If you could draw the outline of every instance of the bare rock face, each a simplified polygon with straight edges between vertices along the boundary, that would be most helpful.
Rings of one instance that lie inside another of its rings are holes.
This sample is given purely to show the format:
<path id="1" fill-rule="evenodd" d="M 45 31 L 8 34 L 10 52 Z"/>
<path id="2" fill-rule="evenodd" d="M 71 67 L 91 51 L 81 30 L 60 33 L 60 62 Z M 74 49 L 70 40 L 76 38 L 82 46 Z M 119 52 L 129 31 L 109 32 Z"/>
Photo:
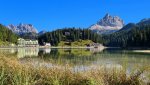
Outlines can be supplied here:
<path id="1" fill-rule="evenodd" d="M 97 22 L 98 23 L 93 25 L 89 28 L 92 30 L 100 34 L 109 34 L 117 31 L 121 29 L 121 27 L 122 29 L 124 25 L 124 21 L 117 16 L 112 17 L 111 15 L 107 14 L 106 14 L 104 18 Z"/>
<path id="2" fill-rule="evenodd" d="M 7 26 L 8 28 L 14 32 L 14 33 L 19 34 L 32 33 L 38 33 L 38 32 L 35 27 L 31 24 L 21 24 L 23 23 L 20 24 L 17 26 L 10 24 L 12 25 Z"/>

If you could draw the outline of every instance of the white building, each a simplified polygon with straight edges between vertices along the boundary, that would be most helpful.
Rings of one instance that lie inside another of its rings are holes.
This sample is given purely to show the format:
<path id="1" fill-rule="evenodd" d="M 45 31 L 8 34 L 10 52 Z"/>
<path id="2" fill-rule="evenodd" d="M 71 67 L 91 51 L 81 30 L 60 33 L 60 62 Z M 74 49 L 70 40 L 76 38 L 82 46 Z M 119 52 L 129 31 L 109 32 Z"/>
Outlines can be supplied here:
<path id="1" fill-rule="evenodd" d="M 27 40 L 20 38 L 18 40 L 18 46 L 21 47 L 38 47 L 39 46 L 38 41 L 39 40 Z"/>
<path id="2" fill-rule="evenodd" d="M 52 45 L 49 43 L 45 43 L 45 44 L 46 47 L 50 47 Z"/>

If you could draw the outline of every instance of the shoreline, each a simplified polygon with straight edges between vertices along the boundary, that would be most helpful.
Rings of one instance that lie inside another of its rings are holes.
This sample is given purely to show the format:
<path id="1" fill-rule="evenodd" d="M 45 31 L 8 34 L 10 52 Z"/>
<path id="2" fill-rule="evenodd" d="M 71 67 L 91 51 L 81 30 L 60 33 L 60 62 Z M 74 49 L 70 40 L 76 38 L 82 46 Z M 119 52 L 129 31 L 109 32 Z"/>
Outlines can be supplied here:
<path id="1" fill-rule="evenodd" d="M 60 46 L 56 47 L 58 46 L 47 47 L 43 46 L 33 47 L 22 47 L 14 46 L 16 47 L 9 46 L 5 46 L 7 47 L 0 47 L 0 49 L 12 49 L 25 48 L 33 48 L 46 49 L 102 49 L 100 48 L 107 49 L 115 49 L 126 50 L 130 50 L 137 53 L 150 53 L 150 48 L 144 48 L 146 49 L 140 48 L 142 49 L 138 48 L 131 48 L 133 49 L 129 48 L 131 49 L 125 48 L 126 49 L 119 47 L 108 47 L 102 46 L 97 48 L 93 47 L 79 47 L 81 46 L 75 47 L 67 47 L 63 46 L 65 47 Z"/>
<path id="2" fill-rule="evenodd" d="M 10 46 L 6 47 L 0 47 L 0 49 L 12 49 L 25 48 L 37 48 L 42 49 L 46 48 L 55 49 L 92 49 L 96 47 L 79 47 L 81 46 L 77 47 L 60 47 L 62 46 L 55 47 L 51 46 L 53 47 L 46 47 L 42 46 L 36 47 L 13 47 Z M 96 49 L 103 48 L 109 48 L 107 47 L 101 46 L 103 47 L 99 47 Z"/>
<path id="3" fill-rule="evenodd" d="M 133 50 L 133 52 L 140 53 L 150 53 L 150 50 Z"/>

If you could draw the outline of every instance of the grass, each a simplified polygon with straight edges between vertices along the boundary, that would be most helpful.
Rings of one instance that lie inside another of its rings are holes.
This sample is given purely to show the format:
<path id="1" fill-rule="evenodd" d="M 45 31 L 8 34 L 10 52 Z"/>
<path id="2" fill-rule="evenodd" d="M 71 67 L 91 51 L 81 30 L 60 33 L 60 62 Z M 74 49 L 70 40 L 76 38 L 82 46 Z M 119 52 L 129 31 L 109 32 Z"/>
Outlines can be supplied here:
<path id="1" fill-rule="evenodd" d="M 8 46 L 12 43 L 7 42 L 0 41 L 0 46 Z"/>
<path id="2" fill-rule="evenodd" d="M 57 45 L 60 46 L 69 46 L 76 47 L 80 46 L 84 47 L 88 44 L 90 44 L 94 42 L 90 40 L 80 40 L 73 42 L 69 43 L 69 42 L 62 41 Z"/>
<path id="3" fill-rule="evenodd" d="M 117 69 L 119 68 L 109 69 L 109 70 L 103 67 L 95 68 L 92 69 L 85 72 L 73 72 L 71 67 L 67 66 L 62 67 L 56 66 L 51 68 L 43 67 L 35 67 L 31 64 L 21 64 L 17 59 L 13 57 L 9 58 L 5 56 L 0 56 L 0 85 L 142 85 L 144 84 L 141 78 L 141 75 L 146 72 L 150 72 L 149 66 L 145 66 L 133 72 L 132 74 L 128 75 L 126 73 L 126 69 Z"/>

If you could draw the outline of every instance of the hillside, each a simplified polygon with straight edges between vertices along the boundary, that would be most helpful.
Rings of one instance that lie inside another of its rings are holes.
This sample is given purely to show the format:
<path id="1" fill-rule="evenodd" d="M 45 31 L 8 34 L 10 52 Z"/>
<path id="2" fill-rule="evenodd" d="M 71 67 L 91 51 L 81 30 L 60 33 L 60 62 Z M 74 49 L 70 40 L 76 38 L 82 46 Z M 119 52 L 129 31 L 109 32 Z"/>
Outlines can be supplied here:
<path id="1" fill-rule="evenodd" d="M 22 38 L 27 39 L 32 39 L 30 40 L 34 39 L 32 40 L 37 39 L 38 39 L 38 34 L 36 33 L 30 32 L 32 33 L 26 33 L 18 35 Z"/>
<path id="2" fill-rule="evenodd" d="M 76 47 L 80 46 L 83 47 L 88 45 L 89 44 L 93 43 L 93 41 L 89 40 L 79 40 L 77 41 L 71 42 L 59 41 L 61 42 L 57 45 L 59 46 L 63 46 L 63 47 L 67 46 Z"/>
<path id="3" fill-rule="evenodd" d="M 95 33 L 90 30 L 86 29 L 72 28 L 65 28 L 63 29 L 59 29 L 55 31 L 45 33 L 45 34 L 39 36 L 38 39 L 41 46 L 42 44 L 43 46 L 44 42 L 48 42 L 52 44 L 53 46 L 57 46 L 59 45 L 61 41 L 68 42 L 73 42 L 81 40 L 90 40 L 96 43 L 102 43 L 102 38 L 99 34 Z"/>
<path id="4" fill-rule="evenodd" d="M 124 28 L 119 31 L 112 34 L 103 36 L 103 38 L 105 41 L 105 43 L 103 43 L 107 46 L 116 47 L 122 47 L 126 48 L 131 47 L 140 47 L 149 48 L 150 46 L 150 22 L 148 24 L 149 19 L 148 21 L 144 21 L 144 22 L 142 21 L 136 24 L 127 24 Z"/>
<path id="5" fill-rule="evenodd" d="M 6 28 L 6 27 L 1 24 L 0 25 L 0 45 L 9 45 L 11 43 L 17 43 L 17 40 L 18 36 L 12 32 L 12 31 Z"/>

